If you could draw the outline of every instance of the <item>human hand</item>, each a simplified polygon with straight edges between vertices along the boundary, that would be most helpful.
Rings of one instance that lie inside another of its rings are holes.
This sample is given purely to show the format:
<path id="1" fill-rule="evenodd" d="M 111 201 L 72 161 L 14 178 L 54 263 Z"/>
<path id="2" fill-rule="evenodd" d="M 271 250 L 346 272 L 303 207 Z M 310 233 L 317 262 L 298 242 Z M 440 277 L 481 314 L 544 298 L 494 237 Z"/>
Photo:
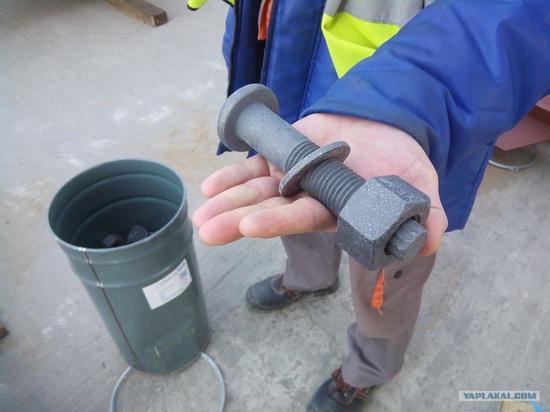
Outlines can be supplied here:
<path id="1" fill-rule="evenodd" d="M 335 229 L 336 219 L 322 204 L 304 192 L 292 197 L 281 197 L 278 192 L 278 185 L 284 174 L 257 155 L 238 164 L 228 166 L 215 172 L 204 181 L 201 187 L 202 194 L 209 199 L 194 212 L 192 219 L 202 241 L 210 245 L 226 244 L 242 237 L 270 238 L 285 235 Z M 391 175 L 399 176 L 429 196 L 431 200 L 431 209 L 426 225 L 428 237 L 420 254 L 429 255 L 436 251 L 447 226 L 447 219 L 438 194 L 438 180 L 436 172 L 422 148 L 413 138 L 404 132 L 391 126 L 368 120 L 329 114 L 314 114 L 297 121 L 293 126 L 320 147 L 335 141 L 346 141 L 352 150 L 345 162 L 347 166 L 366 179 L 376 176 Z"/>

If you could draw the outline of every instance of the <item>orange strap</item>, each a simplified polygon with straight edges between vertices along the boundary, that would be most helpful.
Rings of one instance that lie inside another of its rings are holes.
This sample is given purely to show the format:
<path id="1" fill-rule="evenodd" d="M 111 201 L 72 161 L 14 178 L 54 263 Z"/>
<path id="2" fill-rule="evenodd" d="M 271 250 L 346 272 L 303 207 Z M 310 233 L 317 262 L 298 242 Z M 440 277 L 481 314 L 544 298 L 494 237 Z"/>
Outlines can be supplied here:
<path id="1" fill-rule="evenodd" d="M 272 0 L 263 0 L 260 9 L 258 23 L 258 40 L 265 40 L 267 39 L 269 23 L 272 4 Z"/>
<path id="2" fill-rule="evenodd" d="M 376 285 L 374 289 L 371 301 L 371 305 L 379 310 L 380 314 L 382 314 L 381 307 L 383 303 L 384 281 L 384 271 L 382 270 L 379 275 Z"/>

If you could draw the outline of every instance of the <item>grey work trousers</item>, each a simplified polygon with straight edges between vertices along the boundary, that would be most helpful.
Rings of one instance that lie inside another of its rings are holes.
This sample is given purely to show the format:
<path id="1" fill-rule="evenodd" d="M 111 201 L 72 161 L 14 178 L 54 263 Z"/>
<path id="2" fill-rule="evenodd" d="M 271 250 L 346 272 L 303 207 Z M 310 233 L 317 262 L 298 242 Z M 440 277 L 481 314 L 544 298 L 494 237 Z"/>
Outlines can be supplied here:
<path id="1" fill-rule="evenodd" d="M 422 291 L 435 263 L 435 254 L 427 257 L 418 257 L 406 263 L 400 262 L 394 263 L 383 269 L 384 286 L 382 307 L 377 308 L 372 306 L 373 293 L 381 272 L 367 270 L 350 257 L 349 261 L 350 267 L 351 291 L 356 321 L 348 327 L 348 338 L 349 354 L 342 366 L 342 374 L 345 381 L 355 387 L 366 387 L 385 383 L 398 373 L 403 364 L 405 352 L 410 341 L 420 308 Z M 287 254 L 287 259 L 283 282 L 287 288 L 300 291 L 323 289 L 333 284 L 337 280 L 342 250 L 335 243 L 335 233 L 323 232 L 281 237 Z"/>

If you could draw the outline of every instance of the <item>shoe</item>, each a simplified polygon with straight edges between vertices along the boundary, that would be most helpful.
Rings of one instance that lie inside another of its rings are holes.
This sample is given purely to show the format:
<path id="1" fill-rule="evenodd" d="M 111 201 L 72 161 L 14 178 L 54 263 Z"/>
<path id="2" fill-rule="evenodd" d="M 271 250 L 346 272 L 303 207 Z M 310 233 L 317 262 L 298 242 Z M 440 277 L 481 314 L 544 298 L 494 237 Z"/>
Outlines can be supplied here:
<path id="1" fill-rule="evenodd" d="M 365 405 L 365 402 L 369 397 L 375 386 L 364 388 L 355 388 L 345 382 L 342 377 L 341 369 L 337 369 L 329 379 L 320 386 L 307 406 L 306 412 L 358 412 L 362 410 Z"/>
<path id="2" fill-rule="evenodd" d="M 338 278 L 334 284 L 327 288 L 314 291 L 297 291 L 286 288 L 283 283 L 283 274 L 270 277 L 250 286 L 246 293 L 245 302 L 250 309 L 261 311 L 271 311 L 283 308 L 291 304 L 306 295 L 325 295 L 335 292 L 339 286 Z"/>

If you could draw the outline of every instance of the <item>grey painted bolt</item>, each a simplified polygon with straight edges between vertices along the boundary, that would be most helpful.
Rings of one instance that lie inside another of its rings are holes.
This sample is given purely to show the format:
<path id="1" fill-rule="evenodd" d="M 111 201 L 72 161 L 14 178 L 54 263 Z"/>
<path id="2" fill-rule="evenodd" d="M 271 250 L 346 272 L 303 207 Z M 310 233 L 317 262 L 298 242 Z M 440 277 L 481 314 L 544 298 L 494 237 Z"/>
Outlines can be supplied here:
<path id="1" fill-rule="evenodd" d="M 368 269 L 379 269 L 397 260 L 407 261 L 416 256 L 424 245 L 427 235 L 423 226 L 428 216 L 430 205 L 430 198 L 397 176 L 384 176 L 365 180 L 342 163 L 349 153 L 349 146 L 343 142 L 336 142 L 320 148 L 278 116 L 278 102 L 272 91 L 263 85 L 252 84 L 239 89 L 228 98 L 221 111 L 218 122 L 218 134 L 223 144 L 234 151 L 247 151 L 253 149 L 286 174 L 282 180 L 279 189 L 282 195 L 291 196 L 303 190 L 318 200 L 337 217 L 337 243 L 356 260 Z"/>

